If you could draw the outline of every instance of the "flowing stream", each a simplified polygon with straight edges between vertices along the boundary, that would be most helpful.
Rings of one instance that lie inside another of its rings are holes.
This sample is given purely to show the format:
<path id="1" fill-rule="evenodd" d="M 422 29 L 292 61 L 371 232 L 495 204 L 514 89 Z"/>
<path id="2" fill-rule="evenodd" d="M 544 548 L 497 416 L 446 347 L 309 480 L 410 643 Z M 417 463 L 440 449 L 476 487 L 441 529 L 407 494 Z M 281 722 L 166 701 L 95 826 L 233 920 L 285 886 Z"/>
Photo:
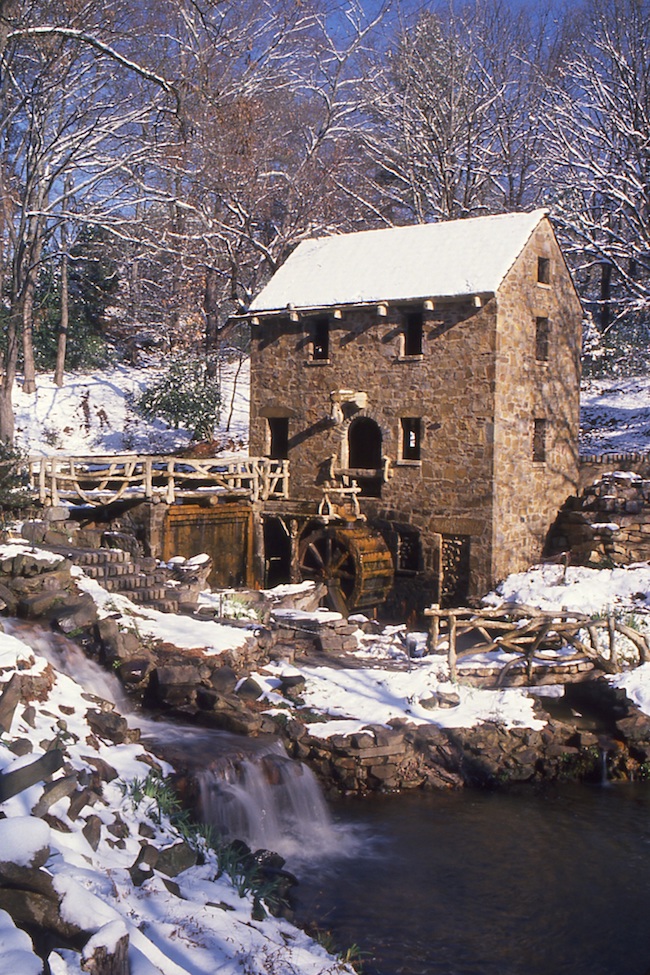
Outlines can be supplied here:
<path id="1" fill-rule="evenodd" d="M 204 816 L 223 836 L 243 838 L 252 848 L 269 848 L 282 854 L 301 881 L 296 890 L 297 921 L 331 931 L 338 947 L 359 946 L 366 975 L 650 975 L 650 784 L 524 788 L 511 792 L 473 792 L 414 794 L 326 804 L 311 770 L 288 759 L 277 739 L 248 739 L 226 733 L 151 719 L 130 710 L 117 679 L 87 658 L 72 641 L 30 625 L 6 620 L 3 626 L 79 681 L 90 692 L 112 701 L 173 764 L 194 764 Z"/>
<path id="2" fill-rule="evenodd" d="M 54 667 L 81 683 L 86 691 L 113 703 L 133 728 L 139 728 L 143 743 L 178 769 L 186 770 L 197 786 L 200 817 L 215 828 L 217 835 L 226 840 L 241 839 L 253 849 L 269 849 L 281 854 L 292 869 L 354 849 L 353 832 L 335 824 L 314 774 L 305 764 L 289 759 L 280 740 L 271 736 L 248 738 L 222 731 L 153 718 L 133 708 L 117 677 L 92 660 L 71 639 L 30 623 L 8 619 L 2 621 L 5 631 L 20 639 L 51 662 Z"/>

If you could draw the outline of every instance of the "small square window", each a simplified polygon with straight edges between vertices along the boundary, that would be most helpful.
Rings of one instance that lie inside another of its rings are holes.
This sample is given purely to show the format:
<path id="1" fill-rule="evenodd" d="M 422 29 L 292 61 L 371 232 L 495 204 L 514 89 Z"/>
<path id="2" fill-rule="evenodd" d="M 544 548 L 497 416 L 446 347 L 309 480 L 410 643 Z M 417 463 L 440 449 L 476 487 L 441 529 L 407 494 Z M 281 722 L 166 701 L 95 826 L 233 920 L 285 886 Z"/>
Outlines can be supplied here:
<path id="1" fill-rule="evenodd" d="M 538 257 L 537 278 L 538 283 L 549 285 L 550 283 L 550 259 L 546 257 Z"/>
<path id="2" fill-rule="evenodd" d="M 535 343 L 536 347 L 536 359 L 539 361 L 548 361 L 549 329 L 549 319 L 546 317 L 536 317 Z"/>
<path id="3" fill-rule="evenodd" d="M 312 359 L 321 361 L 329 359 L 330 351 L 329 320 L 326 316 L 322 316 L 315 319 L 312 326 Z"/>
<path id="4" fill-rule="evenodd" d="M 537 463 L 543 463 L 546 461 L 547 447 L 547 432 L 548 424 L 546 419 L 534 419 L 533 438 L 533 461 Z"/>
<path id="5" fill-rule="evenodd" d="M 423 316 L 422 312 L 409 312 L 404 317 L 404 328 L 403 332 L 404 338 L 404 356 L 420 356 L 423 352 Z"/>
<path id="6" fill-rule="evenodd" d="M 406 460 L 417 461 L 421 460 L 421 418 L 417 417 L 403 417 L 401 420 L 401 432 L 402 436 L 401 449 L 401 456 L 402 460 Z"/>

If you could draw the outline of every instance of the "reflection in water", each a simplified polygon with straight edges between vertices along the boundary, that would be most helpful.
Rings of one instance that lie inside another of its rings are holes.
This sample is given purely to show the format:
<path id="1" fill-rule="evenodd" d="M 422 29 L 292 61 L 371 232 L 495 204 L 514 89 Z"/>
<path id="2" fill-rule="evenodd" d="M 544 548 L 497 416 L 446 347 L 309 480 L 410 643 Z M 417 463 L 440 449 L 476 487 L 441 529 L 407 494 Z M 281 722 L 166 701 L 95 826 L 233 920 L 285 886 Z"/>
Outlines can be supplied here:
<path id="1" fill-rule="evenodd" d="M 650 788 L 625 785 L 608 789 L 574 787 L 542 793 L 415 795 L 339 805 L 336 812 L 347 823 L 364 823 L 382 843 L 371 855 L 333 864 L 323 872 L 300 875 L 298 917 L 304 922 L 313 919 L 334 933 L 338 945 L 358 944 L 365 952 L 365 975 L 649 975 L 650 943 L 647 918 L 650 893 Z"/>

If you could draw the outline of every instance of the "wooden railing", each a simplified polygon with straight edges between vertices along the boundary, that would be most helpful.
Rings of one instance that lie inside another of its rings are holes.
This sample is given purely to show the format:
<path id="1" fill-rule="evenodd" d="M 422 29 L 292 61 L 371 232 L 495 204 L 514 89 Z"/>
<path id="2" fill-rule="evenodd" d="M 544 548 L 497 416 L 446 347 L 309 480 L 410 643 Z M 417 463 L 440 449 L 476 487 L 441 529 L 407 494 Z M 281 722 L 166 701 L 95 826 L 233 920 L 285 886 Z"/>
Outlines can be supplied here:
<path id="1" fill-rule="evenodd" d="M 555 662 L 567 665 L 575 661 L 587 660 L 606 673 L 618 673 L 622 668 L 615 634 L 623 635 L 635 649 L 639 663 L 650 662 L 650 638 L 611 614 L 597 618 L 571 611 L 546 612 L 520 604 L 503 604 L 497 607 L 477 610 L 466 608 L 442 609 L 435 603 L 423 613 L 431 619 L 427 647 L 430 653 L 446 653 L 452 681 L 458 681 L 458 662 L 460 658 L 499 650 L 512 655 L 510 661 L 502 666 L 496 685 L 502 685 L 513 668 L 525 666 L 527 680 L 532 684 L 534 664 L 548 665 L 554 662 L 553 654 L 562 653 Z"/>
<path id="2" fill-rule="evenodd" d="M 81 502 L 92 505 L 103 505 L 123 499 L 160 500 L 170 504 L 181 497 L 223 493 L 240 495 L 255 501 L 289 497 L 289 462 L 247 457 L 237 460 L 230 460 L 129 454 L 125 455 L 52 456 L 29 458 L 28 465 L 30 486 L 43 504 L 55 506 L 65 501 Z"/>

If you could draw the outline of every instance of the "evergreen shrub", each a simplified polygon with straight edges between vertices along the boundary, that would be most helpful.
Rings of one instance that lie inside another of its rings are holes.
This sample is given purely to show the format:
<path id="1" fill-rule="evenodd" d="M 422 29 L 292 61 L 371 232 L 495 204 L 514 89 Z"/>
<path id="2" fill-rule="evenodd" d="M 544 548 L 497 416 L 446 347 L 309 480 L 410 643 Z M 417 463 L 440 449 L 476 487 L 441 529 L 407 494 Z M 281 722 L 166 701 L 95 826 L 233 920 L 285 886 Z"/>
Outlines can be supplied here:
<path id="1" fill-rule="evenodd" d="M 183 427 L 192 431 L 192 440 L 211 439 L 220 417 L 221 397 L 218 380 L 204 360 L 183 356 L 179 356 L 171 362 L 166 372 L 135 400 L 134 407 L 137 412 L 148 420 L 161 419 L 177 430 Z"/>

